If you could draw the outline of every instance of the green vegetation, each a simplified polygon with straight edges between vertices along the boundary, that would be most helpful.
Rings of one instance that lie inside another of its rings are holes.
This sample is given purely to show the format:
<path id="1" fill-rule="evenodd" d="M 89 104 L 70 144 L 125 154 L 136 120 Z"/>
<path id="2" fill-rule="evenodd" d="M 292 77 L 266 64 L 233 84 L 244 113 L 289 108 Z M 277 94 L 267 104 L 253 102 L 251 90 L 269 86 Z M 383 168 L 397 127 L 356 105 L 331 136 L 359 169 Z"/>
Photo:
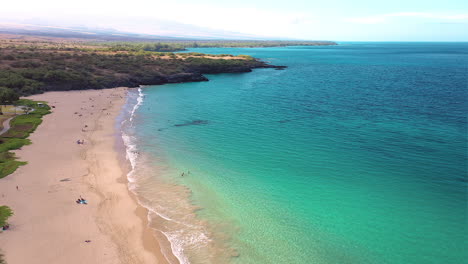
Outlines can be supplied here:
<path id="1" fill-rule="evenodd" d="M 244 41 L 246 40 L 174 40 L 170 41 L 166 40 L 165 41 L 151 42 L 95 42 L 89 43 L 89 45 L 96 45 L 107 48 L 107 50 L 116 51 L 154 51 L 163 52 L 182 51 L 188 48 L 202 48 L 225 47 L 239 47 L 239 48 L 266 47 L 301 46 L 337 45 L 335 42 L 327 41 L 274 41 L 252 40 Z"/>
<path id="2" fill-rule="evenodd" d="M 252 68 L 267 67 L 267 65 L 249 56 L 217 55 L 210 55 L 199 53 L 184 53 L 158 52 L 141 50 L 151 46 L 140 44 L 119 44 L 115 47 L 95 46 L 85 46 L 79 47 L 58 45 L 51 47 L 43 43 L 35 43 L 12 45 L 8 41 L 9 45 L 0 46 L 0 88 L 0 101 L 8 103 L 15 99 L 15 95 L 30 95 L 52 90 L 72 90 L 109 88 L 119 86 L 136 87 L 140 85 L 160 84 L 172 82 L 201 81 L 207 79 L 200 75 L 206 73 L 231 72 L 249 72 Z M 162 45 L 153 47 L 167 47 Z M 202 60 L 193 60 L 195 58 Z"/>
<path id="3" fill-rule="evenodd" d="M 168 52 L 183 51 L 189 48 L 203 48 L 226 47 L 246 48 L 261 47 L 273 47 L 296 46 L 312 46 L 337 45 L 337 43 L 330 41 L 275 41 L 271 40 L 267 41 L 261 40 L 157 40 L 135 41 L 100 41 L 76 40 L 75 42 L 69 41 L 65 42 L 35 41 L 31 41 L 19 44 L 14 42 L 4 46 L 8 48 L 14 47 L 26 51 L 35 51 L 39 49 L 46 48 L 52 50 L 74 51 L 95 52 L 115 52 L 119 51 L 138 52 L 142 51 L 157 52 Z M 4 54 L 3 59 L 8 60 L 14 60 L 14 58 Z"/>
<path id="4" fill-rule="evenodd" d="M 143 51 L 164 52 L 168 52 L 185 50 L 184 46 L 175 43 L 147 42 L 117 42 L 103 43 L 97 42 L 99 43 L 89 43 L 92 45 L 97 45 L 102 47 L 96 49 L 98 50 L 117 51 Z"/>
<path id="5" fill-rule="evenodd" d="M 9 131 L 3 135 L 3 137 L 12 138 L 25 138 L 29 136 L 29 134 L 33 132 L 42 121 L 42 116 L 46 115 L 46 114 L 50 113 L 50 108 L 43 102 L 37 102 L 26 99 L 22 99 L 17 102 L 18 105 L 24 106 L 27 108 L 36 109 L 32 112 L 24 115 L 20 115 L 11 120 L 10 125 L 11 127 Z M 44 103 L 44 106 L 38 106 L 38 103 Z"/>
<path id="6" fill-rule="evenodd" d="M 7 206 L 0 206 L 0 228 L 1 228 L 8 223 L 7 221 L 9 217 L 10 217 L 13 215 L 13 211 Z M 6 264 L 6 262 L 4 259 L 4 255 L 0 252 L 0 264 Z"/>
<path id="7" fill-rule="evenodd" d="M 22 146 L 31 144 L 30 140 L 27 138 L 37 127 L 42 121 L 42 117 L 50 112 L 50 107 L 43 102 L 38 102 L 25 99 L 21 99 L 16 102 L 17 105 L 20 105 L 25 107 L 34 109 L 35 110 L 27 114 L 17 116 L 10 121 L 10 129 L 4 134 L 0 136 L 0 179 L 12 173 L 20 166 L 26 164 L 26 162 L 18 161 L 15 156 L 10 150 L 20 149 Z M 42 107 L 37 103 L 43 103 Z"/>
<path id="8" fill-rule="evenodd" d="M 7 206 L 0 206 L 0 227 L 2 227 L 6 224 L 9 217 L 13 215 L 13 211 Z"/>
<path id="9" fill-rule="evenodd" d="M 9 104 L 11 104 L 19 99 L 19 95 L 12 89 L 5 87 L 0 87 L 0 104 L 4 105 Z"/>
<path id="10" fill-rule="evenodd" d="M 164 42 L 169 43 L 179 44 L 185 48 L 194 48 L 227 47 L 237 47 L 241 48 L 250 47 L 248 48 L 257 47 L 273 47 L 296 46 L 311 46 L 332 45 L 336 45 L 336 43 L 331 41 L 277 41 L 273 40 L 269 41 L 259 40 L 199 40 L 195 41 L 182 41 Z"/>

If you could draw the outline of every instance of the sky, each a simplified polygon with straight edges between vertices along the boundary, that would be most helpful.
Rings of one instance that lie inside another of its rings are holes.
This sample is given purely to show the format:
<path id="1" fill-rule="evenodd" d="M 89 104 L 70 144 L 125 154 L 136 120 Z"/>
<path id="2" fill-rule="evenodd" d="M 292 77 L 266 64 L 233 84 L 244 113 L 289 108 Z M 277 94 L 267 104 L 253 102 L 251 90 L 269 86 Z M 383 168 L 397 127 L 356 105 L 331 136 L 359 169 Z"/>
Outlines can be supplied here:
<path id="1" fill-rule="evenodd" d="M 0 22 L 25 22 L 38 21 L 55 25 L 74 25 L 93 26 L 140 33 L 157 34 L 164 30 L 156 25 L 162 21 L 169 21 L 216 30 L 242 33 L 275 39 L 282 38 L 313 40 L 358 41 L 468 41 L 468 0 L 385 0 L 266 0 L 162 0 L 81 0 L 77 1 L 55 0 L 19 0 L 13 1 L 1 0 L 0 11 Z M 166 25 L 166 33 L 171 34 Z"/>

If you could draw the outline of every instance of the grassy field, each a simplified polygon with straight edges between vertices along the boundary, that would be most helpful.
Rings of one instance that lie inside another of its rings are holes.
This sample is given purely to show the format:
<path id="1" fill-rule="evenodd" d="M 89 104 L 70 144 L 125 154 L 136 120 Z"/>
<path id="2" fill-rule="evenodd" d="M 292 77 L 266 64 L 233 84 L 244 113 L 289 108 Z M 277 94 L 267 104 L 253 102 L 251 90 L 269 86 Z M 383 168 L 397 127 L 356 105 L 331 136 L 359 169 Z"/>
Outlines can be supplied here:
<path id="1" fill-rule="evenodd" d="M 17 160 L 14 154 L 11 150 L 19 149 L 25 145 L 31 144 L 30 140 L 27 138 L 37 127 L 42 121 L 42 117 L 50 112 L 50 107 L 44 102 L 37 102 L 30 100 L 23 99 L 18 101 L 18 105 L 21 105 L 35 109 L 28 114 L 19 115 L 10 121 L 10 129 L 0 137 L 0 179 L 12 173 L 20 166 L 26 164 L 26 162 L 20 161 Z M 38 103 L 44 103 L 42 107 L 38 107 Z"/>

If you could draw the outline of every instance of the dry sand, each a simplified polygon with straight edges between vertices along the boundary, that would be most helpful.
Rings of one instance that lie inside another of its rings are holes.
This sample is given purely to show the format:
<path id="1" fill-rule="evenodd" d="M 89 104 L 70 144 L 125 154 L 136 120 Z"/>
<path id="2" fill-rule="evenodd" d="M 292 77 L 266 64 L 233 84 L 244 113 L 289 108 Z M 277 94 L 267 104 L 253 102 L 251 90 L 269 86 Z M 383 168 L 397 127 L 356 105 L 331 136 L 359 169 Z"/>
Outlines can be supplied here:
<path id="1" fill-rule="evenodd" d="M 62 92 L 51 92 L 30 97 L 35 100 L 43 100 L 54 106 L 53 113 L 45 116 L 42 123 L 30 137 L 33 145 L 25 146 L 16 152 L 18 159 L 29 162 L 14 173 L 0 180 L 0 205 L 9 205 L 14 211 L 15 215 L 9 219 L 11 229 L 0 234 L 0 248 L 9 264 L 49 264 L 140 263 L 168 263 L 167 258 L 173 263 L 178 263 L 174 256 L 164 256 L 151 230 L 147 226 L 146 211 L 136 203 L 135 197 L 128 191 L 125 174 L 126 166 L 116 147 L 116 137 L 115 122 L 121 108 L 125 102 L 126 88 Z M 89 205 L 80 205 L 75 202 L 81 196 L 88 200 Z M 75 143 L 79 139 L 84 139 L 84 145 Z"/>

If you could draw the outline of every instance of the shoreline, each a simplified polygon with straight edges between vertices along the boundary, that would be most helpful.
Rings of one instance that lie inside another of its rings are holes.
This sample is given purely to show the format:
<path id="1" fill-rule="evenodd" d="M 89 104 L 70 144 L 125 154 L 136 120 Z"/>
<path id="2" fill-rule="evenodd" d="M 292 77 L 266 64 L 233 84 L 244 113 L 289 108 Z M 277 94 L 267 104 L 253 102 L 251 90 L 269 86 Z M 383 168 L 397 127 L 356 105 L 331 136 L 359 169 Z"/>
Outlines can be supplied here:
<path id="1" fill-rule="evenodd" d="M 195 205 L 191 199 L 192 192 L 187 186 L 164 179 L 165 169 L 168 165 L 162 160 L 156 161 L 151 152 L 141 147 L 145 144 L 138 131 L 145 128 L 144 124 L 140 127 L 141 122 L 146 119 L 133 119 L 135 111 L 141 106 L 150 107 L 143 104 L 146 96 L 139 87 L 138 91 L 132 89 L 127 96 L 127 103 L 122 112 L 123 118 L 121 119 L 122 143 L 125 147 L 127 163 L 129 167 L 127 176 L 129 183 L 129 191 L 135 194 L 140 205 L 146 208 L 148 224 L 155 234 L 159 235 L 158 239 L 162 248 L 176 258 L 176 262 L 182 264 L 193 262 L 200 263 L 226 263 L 239 255 L 236 249 L 230 247 L 227 243 L 227 236 L 216 236 L 209 222 L 205 219 L 200 219 L 196 213 L 201 207 Z"/>
<path id="2" fill-rule="evenodd" d="M 116 121 L 126 102 L 127 88 L 114 88 L 110 89 L 57 92 L 49 92 L 28 97 L 35 100 L 44 100 L 54 107 L 52 113 L 43 118 L 43 122 L 29 138 L 33 143 L 15 152 L 19 160 L 28 161 L 27 165 L 21 167 L 14 173 L 0 180 L 0 204 L 5 204 L 11 207 L 15 214 L 9 220 L 11 229 L 0 234 L 0 248 L 9 264 L 24 263 L 177 263 L 174 256 L 166 256 L 148 224 L 147 210 L 139 204 L 135 195 L 128 188 L 128 180 L 126 176 L 129 166 L 118 140 L 121 132 L 117 130 Z M 75 201 L 81 195 L 88 200 L 88 205 L 78 205 Z M 77 144 L 76 139 L 85 139 L 85 145 Z"/>
<path id="3" fill-rule="evenodd" d="M 130 189 L 129 175 L 133 172 L 134 169 L 128 156 L 128 147 L 124 141 L 123 121 L 131 122 L 134 113 L 139 106 L 138 104 L 143 103 L 137 101 L 134 105 L 129 102 L 130 97 L 128 96 L 129 90 L 126 95 L 126 101 L 122 106 L 118 116 L 117 115 L 115 124 L 116 128 L 116 140 L 114 148 L 118 155 L 119 164 L 121 164 L 121 168 L 124 173 L 122 175 L 122 181 L 126 184 L 129 195 L 138 206 L 134 213 L 140 218 L 144 225 L 143 240 L 143 246 L 158 254 L 162 254 L 165 262 L 163 263 L 174 264 L 180 264 L 179 260 L 172 251 L 172 244 L 163 233 L 151 227 L 149 217 L 149 209 L 147 208 L 139 201 L 138 194 Z M 132 107 L 132 110 L 126 113 L 126 107 Z M 139 88 L 126 88 L 128 89 L 141 89 L 141 85 Z M 139 90 L 139 96 L 142 96 L 141 90 Z"/>

